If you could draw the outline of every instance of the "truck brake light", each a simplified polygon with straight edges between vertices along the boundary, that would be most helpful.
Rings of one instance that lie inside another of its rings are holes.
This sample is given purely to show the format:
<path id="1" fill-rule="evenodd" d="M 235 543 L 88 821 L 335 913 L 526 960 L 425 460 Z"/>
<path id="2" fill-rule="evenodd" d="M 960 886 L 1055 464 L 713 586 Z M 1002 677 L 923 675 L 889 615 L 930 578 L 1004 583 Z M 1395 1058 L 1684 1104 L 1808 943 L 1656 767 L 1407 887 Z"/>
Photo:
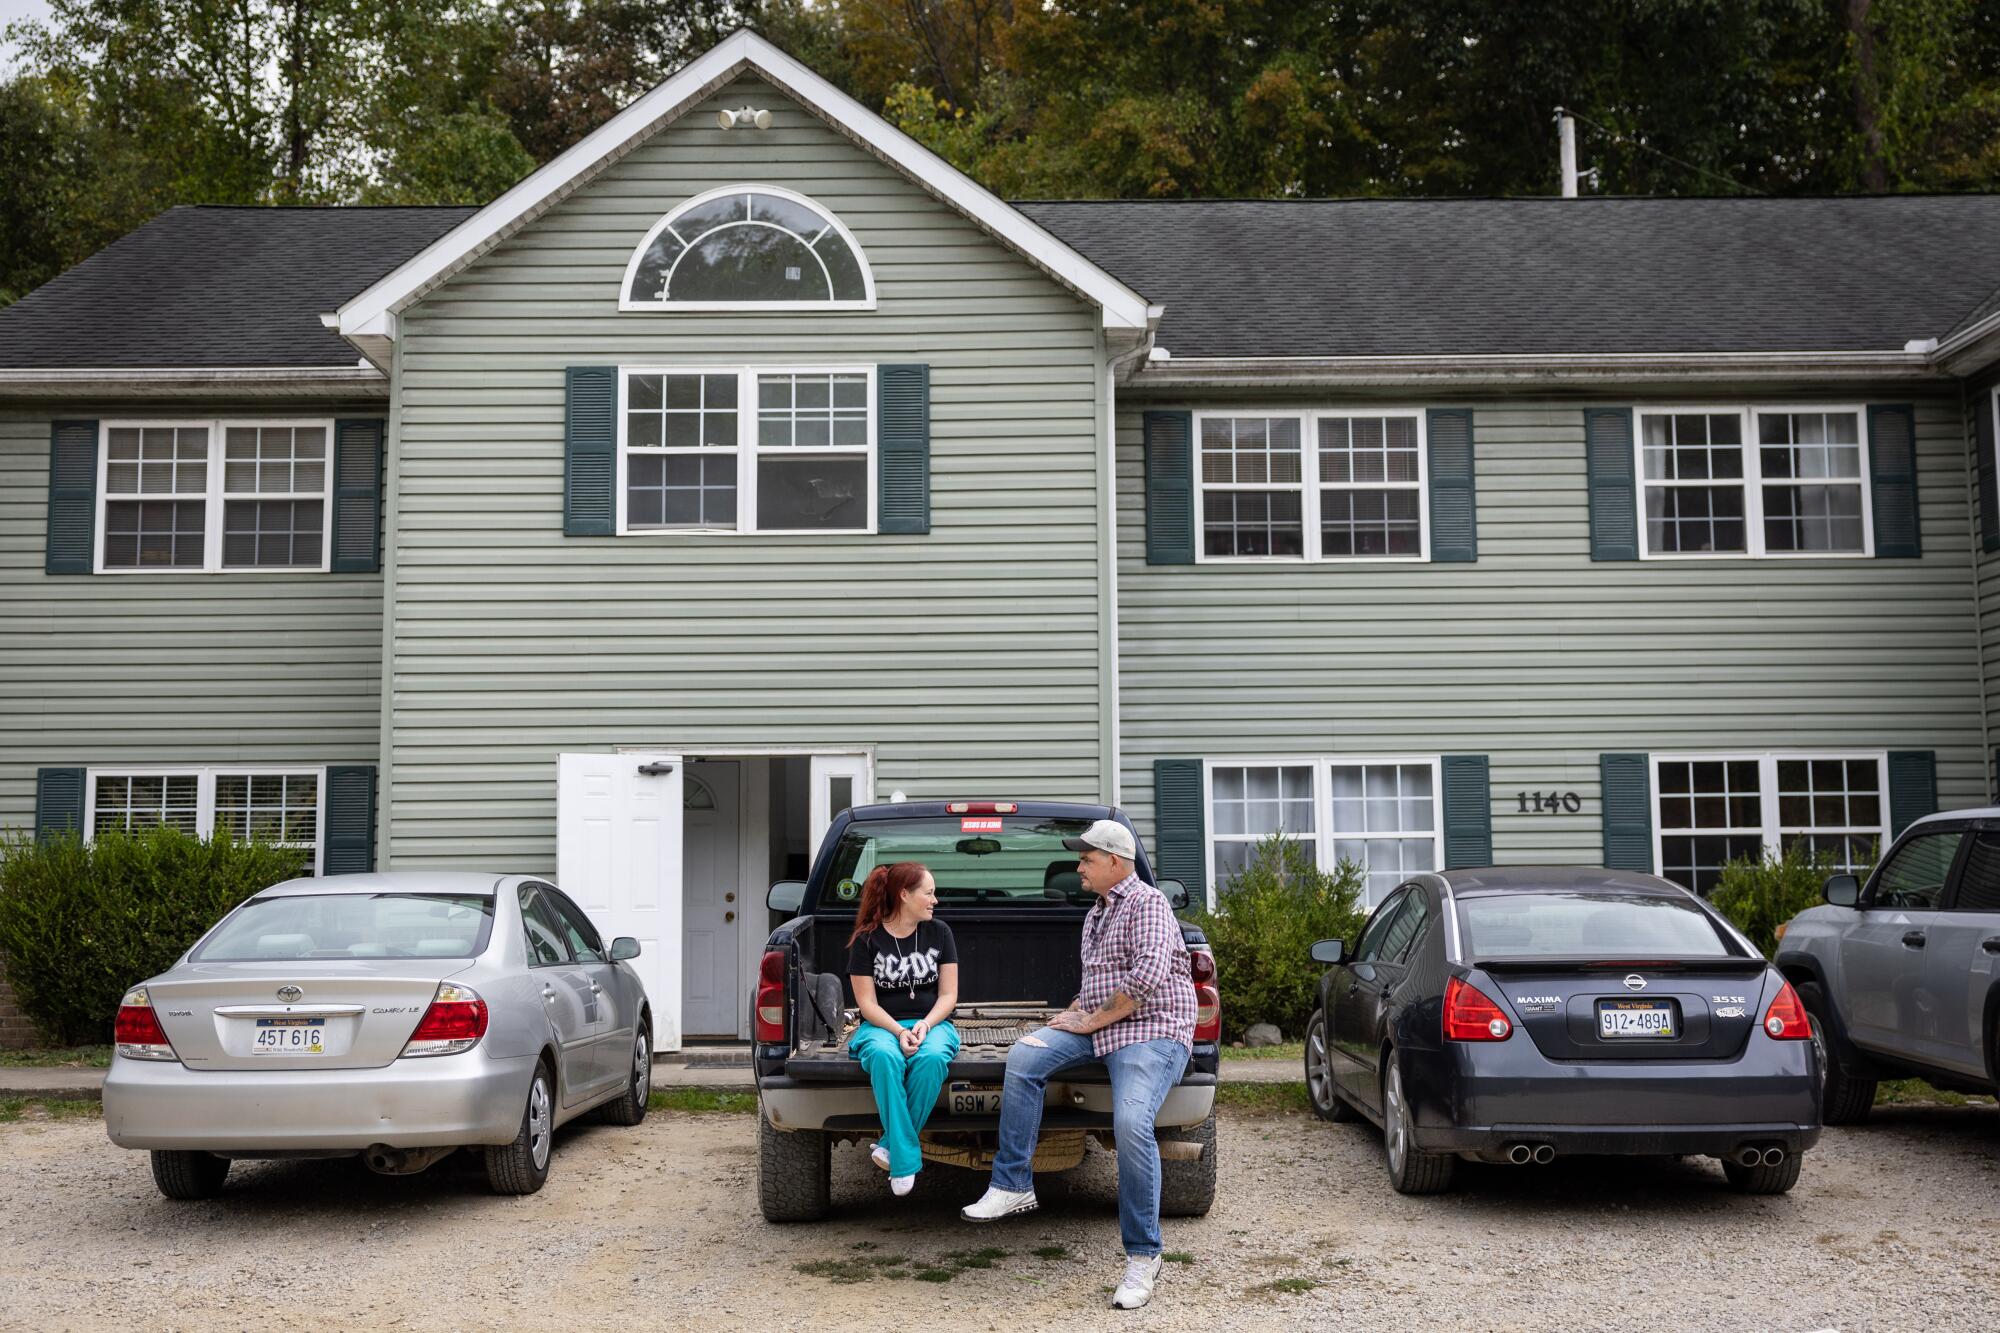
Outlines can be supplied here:
<path id="1" fill-rule="evenodd" d="M 1019 810 L 1016 802 L 952 802 L 947 804 L 947 813 L 960 814 L 1014 814 Z"/>
<path id="2" fill-rule="evenodd" d="M 785 1031 L 787 959 L 784 950 L 775 949 L 766 952 L 761 960 L 755 1006 L 754 1036 L 757 1041 L 771 1043 L 785 1041 Z"/>
<path id="3" fill-rule="evenodd" d="M 1189 951 L 1191 977 L 1196 999 L 1196 1015 L 1193 1040 L 1197 1042 L 1221 1042 L 1221 1010 L 1215 960 L 1211 950 L 1204 948 L 1194 948 Z"/>

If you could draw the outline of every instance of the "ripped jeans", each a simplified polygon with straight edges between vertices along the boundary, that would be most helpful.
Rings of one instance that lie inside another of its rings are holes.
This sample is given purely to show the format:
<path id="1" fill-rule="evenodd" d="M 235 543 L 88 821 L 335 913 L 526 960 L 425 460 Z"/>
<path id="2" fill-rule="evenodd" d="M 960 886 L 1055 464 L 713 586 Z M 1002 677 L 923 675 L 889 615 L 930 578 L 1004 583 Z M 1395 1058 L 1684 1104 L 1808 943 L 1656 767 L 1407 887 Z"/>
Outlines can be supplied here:
<path id="1" fill-rule="evenodd" d="M 1117 1156 L 1121 1236 L 1127 1256 L 1144 1258 L 1160 1254 L 1163 1247 L 1159 1223 L 1160 1159 L 1155 1135 L 1155 1119 L 1168 1092 L 1178 1083 L 1190 1055 L 1188 1048 L 1169 1038 L 1122 1046 L 1103 1057 L 1112 1085 Z M 1046 1084 L 1054 1074 L 1094 1059 L 1091 1037 L 1045 1027 L 1017 1041 L 1009 1051 L 992 1181 L 993 1188 L 1020 1193 L 1033 1189 L 1031 1166 L 1039 1135 Z"/>

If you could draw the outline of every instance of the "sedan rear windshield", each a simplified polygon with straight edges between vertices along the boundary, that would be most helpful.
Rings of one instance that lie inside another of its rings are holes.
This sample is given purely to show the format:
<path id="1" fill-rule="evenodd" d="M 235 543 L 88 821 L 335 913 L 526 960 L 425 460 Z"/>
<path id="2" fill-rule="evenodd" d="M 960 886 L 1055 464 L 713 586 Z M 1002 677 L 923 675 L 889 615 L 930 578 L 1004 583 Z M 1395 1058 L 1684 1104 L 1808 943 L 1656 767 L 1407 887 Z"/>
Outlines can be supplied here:
<path id="1" fill-rule="evenodd" d="M 1730 957 L 1737 952 L 1695 902 L 1676 897 L 1550 891 L 1462 898 L 1458 902 L 1459 917 L 1465 933 L 1466 956 L 1471 959 L 1555 957 L 1645 959 Z"/>
<path id="2" fill-rule="evenodd" d="M 820 892 L 820 905 L 828 910 L 858 903 L 860 886 L 875 866 L 905 861 L 919 861 L 931 871 L 941 904 L 1042 906 L 1093 900 L 1078 879 L 1078 854 L 1063 847 L 1062 838 L 1078 836 L 1089 827 L 1090 820 L 1013 816 L 955 816 L 859 821 L 848 825 L 834 851 L 827 879 Z"/>
<path id="3" fill-rule="evenodd" d="M 235 911 L 193 955 L 201 961 L 276 961 L 308 959 L 421 958 L 470 958 L 482 952 L 489 938 L 494 908 L 491 896 L 394 893 L 363 894 L 345 893 L 254 898 Z"/>

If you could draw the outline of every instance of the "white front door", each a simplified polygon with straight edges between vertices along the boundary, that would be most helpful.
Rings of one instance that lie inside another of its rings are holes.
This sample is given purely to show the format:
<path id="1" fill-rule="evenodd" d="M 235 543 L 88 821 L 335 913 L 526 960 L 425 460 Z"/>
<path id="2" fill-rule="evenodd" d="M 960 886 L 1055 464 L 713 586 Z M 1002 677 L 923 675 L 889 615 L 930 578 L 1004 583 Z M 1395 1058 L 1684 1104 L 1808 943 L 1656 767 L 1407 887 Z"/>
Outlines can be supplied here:
<path id="1" fill-rule="evenodd" d="M 809 856 L 815 860 L 834 816 L 854 806 L 873 802 L 872 766 L 866 754 L 812 755 L 810 762 L 809 829 Z"/>
<path id="2" fill-rule="evenodd" d="M 559 755 L 558 816 L 558 886 L 585 909 L 606 939 L 629 935 L 640 941 L 641 953 L 632 963 L 646 988 L 653 1020 L 652 1042 L 655 1050 L 677 1051 L 682 1043 L 682 815 L 684 764 L 678 754 L 593 753 Z"/>
<path id="3" fill-rule="evenodd" d="M 685 777 L 683 809 L 684 847 L 684 965 L 682 1030 L 687 1034 L 709 1037 L 747 1037 L 748 1003 L 739 981 L 740 929 L 743 917 L 739 804 L 739 763 L 732 761 L 691 762 Z"/>

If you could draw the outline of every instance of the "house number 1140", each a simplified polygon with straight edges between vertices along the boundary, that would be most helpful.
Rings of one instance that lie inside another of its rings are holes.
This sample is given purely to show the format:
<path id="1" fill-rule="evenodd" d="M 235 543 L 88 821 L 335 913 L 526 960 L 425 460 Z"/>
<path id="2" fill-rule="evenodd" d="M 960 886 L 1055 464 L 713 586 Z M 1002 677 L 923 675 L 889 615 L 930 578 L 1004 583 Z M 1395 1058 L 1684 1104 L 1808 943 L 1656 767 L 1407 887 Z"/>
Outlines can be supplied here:
<path id="1" fill-rule="evenodd" d="M 1517 792 L 1519 814 L 1538 813 L 1580 813 L 1583 800 L 1578 792 Z"/>

